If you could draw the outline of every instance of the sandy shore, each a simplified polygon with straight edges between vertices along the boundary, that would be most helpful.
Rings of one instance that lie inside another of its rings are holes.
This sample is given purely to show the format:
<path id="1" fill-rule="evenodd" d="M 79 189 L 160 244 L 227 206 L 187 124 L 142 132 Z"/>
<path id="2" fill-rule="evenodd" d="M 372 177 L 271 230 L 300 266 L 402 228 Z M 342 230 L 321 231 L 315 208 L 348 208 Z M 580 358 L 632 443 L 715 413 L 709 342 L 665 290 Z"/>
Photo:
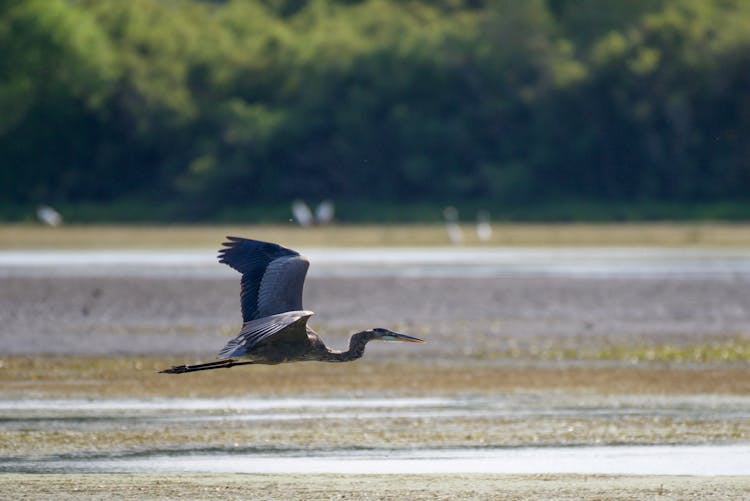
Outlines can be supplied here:
<path id="1" fill-rule="evenodd" d="M 549 475 L 295 475 L 159 475 L 137 474 L 40 475 L 0 474 L 0 499 L 139 499 L 146 500 L 169 499 L 240 499 L 267 500 L 290 499 L 319 500 L 342 499 L 371 500 L 401 500 L 494 499 L 501 500 L 544 499 L 572 500 L 592 499 L 654 499 L 675 500 L 696 499 L 707 500 L 746 499 L 750 494 L 750 477 L 712 477 Z"/>

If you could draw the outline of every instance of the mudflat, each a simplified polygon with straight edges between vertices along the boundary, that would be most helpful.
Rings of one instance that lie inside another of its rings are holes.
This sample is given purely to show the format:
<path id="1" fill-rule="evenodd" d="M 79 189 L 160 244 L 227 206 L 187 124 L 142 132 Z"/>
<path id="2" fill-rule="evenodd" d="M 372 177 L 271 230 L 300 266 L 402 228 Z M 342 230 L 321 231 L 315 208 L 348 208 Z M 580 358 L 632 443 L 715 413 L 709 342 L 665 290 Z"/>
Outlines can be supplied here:
<path id="1" fill-rule="evenodd" d="M 522 276 L 500 278 L 454 277 L 310 277 L 305 285 L 304 306 L 317 312 L 309 322 L 331 346 L 344 348 L 351 333 L 365 328 L 386 327 L 426 338 L 427 345 L 405 346 L 382 343 L 368 347 L 367 358 L 389 358 L 469 360 L 515 358 L 571 358 L 579 354 L 615 356 L 619 347 L 709 345 L 726 348 L 728 358 L 742 356 L 750 331 L 750 279 L 746 275 L 682 278 Z M 3 276 L 0 291 L 0 352 L 5 355 L 54 354 L 131 355 L 170 354 L 210 360 L 240 328 L 238 276 L 219 278 L 192 276 L 127 277 L 35 276 Z M 621 358 L 638 356 L 622 351 Z M 698 358 L 709 352 L 699 349 Z"/>
<path id="2" fill-rule="evenodd" d="M 633 277 L 514 276 L 505 278 L 384 276 L 368 277 L 310 277 L 305 287 L 305 306 L 319 312 L 310 322 L 329 344 L 342 349 L 353 331 L 379 326 L 423 337 L 426 345 L 372 343 L 361 361 L 345 364 L 310 363 L 249 367 L 180 375 L 158 374 L 158 370 L 174 364 L 209 361 L 240 327 L 238 277 L 172 276 L 52 276 L 11 274 L 0 278 L 0 399 L 7 403 L 0 428 L 0 461 L 70 457 L 95 458 L 157 450 L 170 451 L 291 448 L 297 450 L 376 448 L 508 447 L 607 444 L 744 444 L 750 437 L 750 300 L 750 280 L 746 275 Z M 730 476 L 703 477 L 518 474 L 393 475 L 129 474 L 98 473 L 32 474 L 0 472 L 0 495 L 19 499 L 119 499 L 338 499 L 599 499 L 603 498 L 736 499 L 750 497 L 750 478 Z M 317 410 L 279 420 L 259 412 L 246 420 L 238 409 L 213 407 L 194 417 L 186 410 L 175 411 L 176 421 L 135 409 L 124 422 L 115 410 L 91 414 L 65 410 L 65 405 L 124 401 L 153 402 L 210 399 L 253 401 L 272 399 L 383 399 L 376 412 L 329 413 L 325 419 L 316 419 Z M 530 412 L 403 413 L 386 420 L 388 399 L 448 399 L 533 406 Z M 18 410 L 12 402 L 60 402 L 60 408 Z"/>
<path id="3" fill-rule="evenodd" d="M 415 500 L 476 499 L 499 500 L 549 499 L 569 500 L 592 499 L 653 499 L 676 500 L 693 499 L 710 500 L 743 499 L 750 496 L 750 479 L 743 477 L 712 477 L 565 475 L 486 475 L 481 474 L 437 475 L 248 475 L 241 474 L 207 475 L 95 474 L 45 475 L 0 474 L 0 488 L 7 499 L 142 499 L 146 500 L 167 499 L 239 499 L 267 500 L 290 499 L 320 500 L 341 499 L 372 500 Z"/>

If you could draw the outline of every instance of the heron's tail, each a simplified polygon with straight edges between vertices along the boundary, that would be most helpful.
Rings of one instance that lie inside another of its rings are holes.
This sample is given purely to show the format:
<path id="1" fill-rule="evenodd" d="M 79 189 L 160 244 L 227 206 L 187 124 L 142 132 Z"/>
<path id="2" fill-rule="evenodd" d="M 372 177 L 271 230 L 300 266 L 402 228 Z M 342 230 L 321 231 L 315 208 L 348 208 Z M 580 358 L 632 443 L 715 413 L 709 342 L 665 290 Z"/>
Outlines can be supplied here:
<path id="1" fill-rule="evenodd" d="M 159 373 L 176 374 L 199 371 L 226 368 L 230 368 L 237 365 L 242 365 L 251 364 L 255 362 L 238 362 L 233 359 L 225 359 L 217 361 L 192 365 L 183 365 L 173 366 L 170 368 L 160 371 Z"/>

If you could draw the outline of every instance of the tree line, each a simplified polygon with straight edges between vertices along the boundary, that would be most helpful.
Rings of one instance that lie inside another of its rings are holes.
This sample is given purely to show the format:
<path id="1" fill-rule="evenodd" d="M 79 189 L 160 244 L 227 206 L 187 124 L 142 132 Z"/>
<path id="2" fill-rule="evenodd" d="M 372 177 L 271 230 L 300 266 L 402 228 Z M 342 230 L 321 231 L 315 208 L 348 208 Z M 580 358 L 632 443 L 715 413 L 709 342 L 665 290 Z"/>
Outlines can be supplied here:
<path id="1" fill-rule="evenodd" d="M 330 199 L 353 204 L 483 204 L 491 209 L 570 200 L 609 203 L 692 203 L 749 200 L 750 191 L 750 2 L 739 0 L 505 0 L 257 0 L 253 1 L 141 0 L 102 2 L 98 0 L 0 0 L 0 206 L 8 208 L 40 204 L 110 204 L 128 201 L 157 208 L 155 217 L 206 218 L 232 207 L 285 205 L 294 198 Z"/>

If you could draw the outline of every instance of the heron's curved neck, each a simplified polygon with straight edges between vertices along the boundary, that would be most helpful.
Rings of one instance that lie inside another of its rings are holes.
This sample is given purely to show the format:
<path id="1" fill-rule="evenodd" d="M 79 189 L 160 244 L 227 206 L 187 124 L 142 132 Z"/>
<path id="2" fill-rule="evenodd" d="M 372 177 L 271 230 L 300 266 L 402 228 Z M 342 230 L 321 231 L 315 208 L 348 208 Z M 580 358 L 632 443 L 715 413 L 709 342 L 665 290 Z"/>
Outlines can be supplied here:
<path id="1" fill-rule="evenodd" d="M 351 336 L 349 344 L 349 349 L 345 351 L 339 351 L 328 349 L 323 360 L 330 362 L 344 362 L 354 360 L 362 357 L 364 353 L 366 345 L 371 339 L 371 332 L 367 331 L 363 331 L 354 334 Z"/>

